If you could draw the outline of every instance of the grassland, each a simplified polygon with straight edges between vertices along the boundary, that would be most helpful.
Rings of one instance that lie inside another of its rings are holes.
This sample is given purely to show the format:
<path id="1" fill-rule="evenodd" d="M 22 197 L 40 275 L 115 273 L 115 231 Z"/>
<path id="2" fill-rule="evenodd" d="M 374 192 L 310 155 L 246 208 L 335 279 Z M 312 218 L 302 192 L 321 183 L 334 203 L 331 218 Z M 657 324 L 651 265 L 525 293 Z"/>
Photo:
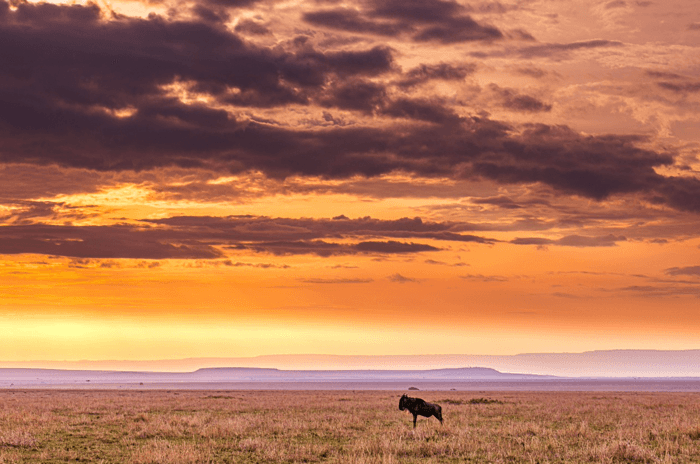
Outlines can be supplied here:
<path id="1" fill-rule="evenodd" d="M 441 427 L 435 419 L 420 418 L 414 431 L 410 414 L 397 409 L 400 392 L 372 391 L 114 391 L 0 390 L 0 463 L 61 463 L 72 462 L 157 464 L 184 463 L 598 463 L 700 463 L 700 393 L 653 393 L 419 392 L 413 394 L 442 405 L 445 424 Z"/>

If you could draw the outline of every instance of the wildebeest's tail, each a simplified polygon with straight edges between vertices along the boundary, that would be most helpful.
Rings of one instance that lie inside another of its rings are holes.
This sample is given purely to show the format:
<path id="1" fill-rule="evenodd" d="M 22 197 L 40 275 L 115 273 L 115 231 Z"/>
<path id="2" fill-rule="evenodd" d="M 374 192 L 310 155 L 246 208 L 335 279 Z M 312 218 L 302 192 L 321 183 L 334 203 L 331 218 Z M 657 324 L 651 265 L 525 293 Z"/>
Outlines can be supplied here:
<path id="1" fill-rule="evenodd" d="M 435 416 L 440 422 L 442 426 L 443 421 L 441 409 L 441 406 L 437 405 L 435 405 Z"/>

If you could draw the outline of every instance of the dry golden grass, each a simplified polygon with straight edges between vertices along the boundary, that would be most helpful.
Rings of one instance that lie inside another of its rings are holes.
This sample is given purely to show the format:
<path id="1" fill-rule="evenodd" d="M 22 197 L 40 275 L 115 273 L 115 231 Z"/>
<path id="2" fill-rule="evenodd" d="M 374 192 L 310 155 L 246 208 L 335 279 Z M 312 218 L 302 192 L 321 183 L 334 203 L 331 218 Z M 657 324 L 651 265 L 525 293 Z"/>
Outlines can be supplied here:
<path id="1" fill-rule="evenodd" d="M 434 418 L 420 418 L 414 431 L 410 414 L 397 410 L 400 392 L 336 391 L 73 391 L 0 391 L 0 463 L 52 463 L 75 462 L 158 464 L 193 463 L 484 463 L 700 463 L 700 393 L 659 393 L 491 392 L 418 392 L 414 395 L 442 405 L 445 424 L 442 428 Z"/>

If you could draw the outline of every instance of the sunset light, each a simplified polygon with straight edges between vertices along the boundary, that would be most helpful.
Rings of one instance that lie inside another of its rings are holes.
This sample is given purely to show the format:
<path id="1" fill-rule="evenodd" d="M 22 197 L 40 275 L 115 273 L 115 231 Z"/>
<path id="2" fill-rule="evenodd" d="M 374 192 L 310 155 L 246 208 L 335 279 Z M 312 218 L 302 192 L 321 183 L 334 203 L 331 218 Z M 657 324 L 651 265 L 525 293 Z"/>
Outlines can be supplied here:
<path id="1" fill-rule="evenodd" d="M 31 361 L 161 360 L 279 355 L 398 355 L 558 353 L 619 349 L 683 350 L 700 348 L 700 13 L 697 1 L 563 1 L 362 0 L 343 2 L 311 0 L 29 2 L 0 1 L 0 368 Z"/>

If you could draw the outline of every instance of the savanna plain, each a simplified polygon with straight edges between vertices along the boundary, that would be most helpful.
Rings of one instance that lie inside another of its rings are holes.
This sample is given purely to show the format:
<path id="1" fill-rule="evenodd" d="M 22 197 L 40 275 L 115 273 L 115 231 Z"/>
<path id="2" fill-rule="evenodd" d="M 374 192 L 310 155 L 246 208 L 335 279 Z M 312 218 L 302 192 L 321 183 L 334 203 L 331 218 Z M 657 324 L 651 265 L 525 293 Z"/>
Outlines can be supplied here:
<path id="1" fill-rule="evenodd" d="M 0 464 L 85 462 L 104 463 L 460 463 L 700 463 L 700 393 L 568 392 L 502 392 L 418 391 L 410 394 L 443 405 L 444 426 L 434 418 L 420 418 L 414 430 L 410 413 L 398 411 L 399 392 L 377 391 L 296 391 L 66 390 L 1 390 L 0 395 Z"/>

